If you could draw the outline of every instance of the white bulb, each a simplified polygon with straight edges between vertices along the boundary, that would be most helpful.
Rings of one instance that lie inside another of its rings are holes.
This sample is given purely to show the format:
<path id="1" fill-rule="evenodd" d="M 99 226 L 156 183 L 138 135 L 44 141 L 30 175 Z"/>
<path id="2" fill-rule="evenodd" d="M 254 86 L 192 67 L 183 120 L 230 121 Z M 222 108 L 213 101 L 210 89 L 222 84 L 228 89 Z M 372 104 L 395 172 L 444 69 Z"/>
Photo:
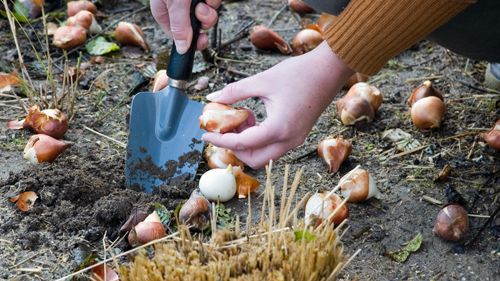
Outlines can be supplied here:
<path id="1" fill-rule="evenodd" d="M 201 192 L 208 200 L 213 201 L 217 201 L 224 202 L 228 201 L 233 198 L 236 193 L 236 182 L 235 177 L 232 172 L 232 167 L 228 165 L 228 168 L 224 169 L 213 169 L 208 171 L 201 176 L 199 183 L 199 187 Z"/>

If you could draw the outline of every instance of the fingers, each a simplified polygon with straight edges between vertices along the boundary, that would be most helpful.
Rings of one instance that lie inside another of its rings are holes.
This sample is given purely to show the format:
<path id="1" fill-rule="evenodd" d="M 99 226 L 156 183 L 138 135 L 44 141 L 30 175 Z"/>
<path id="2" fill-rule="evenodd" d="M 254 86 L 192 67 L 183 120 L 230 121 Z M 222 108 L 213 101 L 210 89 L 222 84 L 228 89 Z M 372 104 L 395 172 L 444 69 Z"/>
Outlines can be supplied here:
<path id="1" fill-rule="evenodd" d="M 268 164 L 270 160 L 274 161 L 278 159 L 286 153 L 290 148 L 288 144 L 283 142 L 278 142 L 254 150 L 234 151 L 236 157 L 252 168 L 255 169 L 261 168 Z"/>
<path id="2" fill-rule="evenodd" d="M 264 121 L 261 125 L 258 125 L 248 128 L 240 133 L 224 133 L 226 134 L 212 133 L 208 132 L 203 135 L 202 139 L 206 142 L 212 143 L 213 145 L 239 151 L 245 150 L 254 149 L 261 147 L 274 142 L 275 138 L 275 131 L 269 130 Z"/>
<path id="3" fill-rule="evenodd" d="M 208 95 L 206 97 L 209 101 L 227 104 L 232 104 L 245 99 L 252 97 L 259 97 L 258 93 L 255 89 L 258 84 L 255 80 L 259 80 L 254 76 L 229 84 L 221 90 Z"/>
<path id="4" fill-rule="evenodd" d="M 190 46 L 191 41 L 193 36 L 193 33 L 190 21 L 190 1 L 180 0 L 171 0 L 167 2 L 167 7 L 169 12 L 170 22 L 170 30 L 176 46 L 176 48 L 179 54 L 182 54 L 186 53 Z"/>
<path id="5" fill-rule="evenodd" d="M 195 10 L 195 14 L 197 19 L 200 20 L 201 24 L 202 24 L 201 28 L 204 29 L 208 29 L 214 26 L 217 21 L 218 17 L 216 10 L 208 5 L 204 3 L 200 3 L 196 6 Z"/>
<path id="6" fill-rule="evenodd" d="M 249 128 L 256 125 L 256 119 L 254 114 L 250 109 L 246 109 L 245 107 L 245 110 L 249 112 L 249 116 L 246 121 L 237 128 L 236 127 L 235 132 L 240 133 Z"/>
<path id="7" fill-rule="evenodd" d="M 219 8 L 220 4 L 221 4 L 221 0 L 207 0 L 204 2 L 210 6 L 215 9 Z"/>
<path id="8" fill-rule="evenodd" d="M 207 48 L 209 43 L 208 36 L 207 34 L 203 33 L 202 32 L 199 36 L 197 43 L 197 50 L 203 50 Z"/>
<path id="9" fill-rule="evenodd" d="M 151 0 L 150 5 L 151 11 L 154 18 L 158 23 L 164 32 L 169 36 L 171 36 L 170 29 L 170 22 L 168 14 L 168 11 L 166 3 L 162 0 Z"/>

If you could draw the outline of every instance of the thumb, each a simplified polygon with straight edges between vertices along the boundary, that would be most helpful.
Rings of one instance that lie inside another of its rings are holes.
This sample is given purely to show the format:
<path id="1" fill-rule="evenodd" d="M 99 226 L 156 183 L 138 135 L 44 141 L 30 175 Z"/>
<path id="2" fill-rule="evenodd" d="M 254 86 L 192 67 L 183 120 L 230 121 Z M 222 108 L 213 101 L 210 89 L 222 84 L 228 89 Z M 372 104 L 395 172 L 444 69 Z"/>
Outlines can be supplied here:
<path id="1" fill-rule="evenodd" d="M 208 95 L 206 97 L 209 101 L 227 104 L 232 104 L 245 99 L 252 97 L 260 97 L 252 87 L 251 77 L 244 79 L 227 85 L 221 90 Z"/>
<path id="2" fill-rule="evenodd" d="M 190 7 L 191 1 L 176 0 L 172 0 L 167 2 L 168 9 L 170 18 L 170 30 L 176 46 L 176 48 L 179 54 L 183 54 L 186 53 L 190 46 L 192 39 L 193 35 L 193 31 L 191 26 L 190 17 Z"/>

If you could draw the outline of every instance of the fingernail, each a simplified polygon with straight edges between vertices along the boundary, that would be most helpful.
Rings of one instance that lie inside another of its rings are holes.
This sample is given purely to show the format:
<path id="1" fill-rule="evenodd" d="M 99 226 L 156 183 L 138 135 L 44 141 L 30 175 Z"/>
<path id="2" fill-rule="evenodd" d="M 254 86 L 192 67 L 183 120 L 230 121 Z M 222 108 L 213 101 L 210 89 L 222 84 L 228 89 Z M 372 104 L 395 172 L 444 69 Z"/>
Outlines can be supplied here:
<path id="1" fill-rule="evenodd" d="M 200 5 L 199 4 L 198 10 L 200 14 L 204 16 L 208 16 L 210 12 L 210 10 L 207 5 L 202 5 L 204 4 Z"/>
<path id="2" fill-rule="evenodd" d="M 220 97 L 221 93 L 222 92 L 219 91 L 212 93 L 206 96 L 207 100 L 211 101 L 215 101 L 216 100 Z"/>
<path id="3" fill-rule="evenodd" d="M 183 54 L 187 51 L 189 47 L 189 43 L 185 40 L 176 40 L 175 43 L 177 51 L 179 54 Z"/>

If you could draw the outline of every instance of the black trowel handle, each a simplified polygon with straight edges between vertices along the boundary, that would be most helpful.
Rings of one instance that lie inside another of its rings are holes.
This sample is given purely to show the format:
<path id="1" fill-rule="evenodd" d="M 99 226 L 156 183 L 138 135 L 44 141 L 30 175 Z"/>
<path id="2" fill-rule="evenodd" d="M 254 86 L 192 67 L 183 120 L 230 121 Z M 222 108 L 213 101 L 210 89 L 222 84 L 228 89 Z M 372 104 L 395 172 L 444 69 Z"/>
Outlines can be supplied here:
<path id="1" fill-rule="evenodd" d="M 190 14 L 191 24 L 193 31 L 193 35 L 191 45 L 188 51 L 182 55 L 177 52 L 175 44 L 173 44 L 169 63 L 167 69 L 167 73 L 168 77 L 172 79 L 179 80 L 187 81 L 190 77 L 192 70 L 195 52 L 201 26 L 201 22 L 195 17 L 195 8 L 198 3 L 203 2 L 203 0 L 191 0 Z"/>

